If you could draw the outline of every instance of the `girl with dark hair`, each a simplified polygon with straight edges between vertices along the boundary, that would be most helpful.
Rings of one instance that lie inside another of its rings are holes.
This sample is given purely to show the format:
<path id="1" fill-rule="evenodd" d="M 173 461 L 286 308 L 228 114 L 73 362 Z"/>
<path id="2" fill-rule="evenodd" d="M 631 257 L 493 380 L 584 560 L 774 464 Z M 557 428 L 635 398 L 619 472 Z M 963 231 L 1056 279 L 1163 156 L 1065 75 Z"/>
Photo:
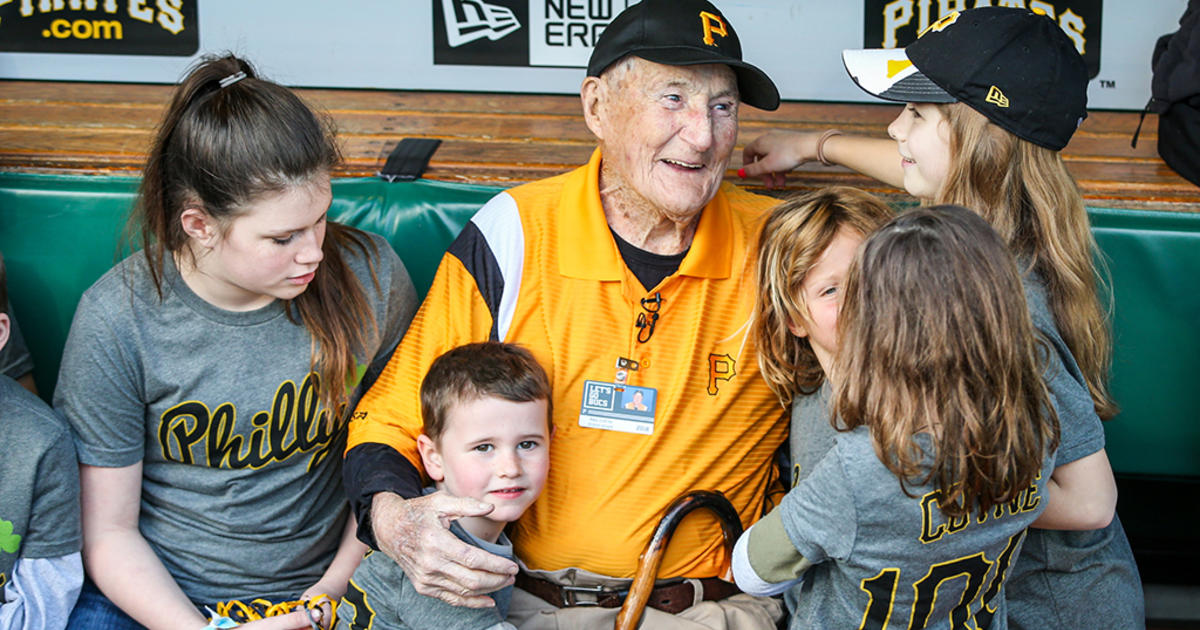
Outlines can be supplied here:
<path id="1" fill-rule="evenodd" d="M 738 539 L 733 566 L 738 585 L 751 594 L 771 596 L 804 581 L 793 594 L 791 628 L 882 628 L 897 623 L 912 628 L 986 627 L 1004 607 L 1003 587 L 1009 566 L 1021 547 L 1027 527 L 1043 513 L 1058 436 L 1057 417 L 1041 374 L 1032 325 L 1015 262 L 999 237 L 980 216 L 958 206 L 939 206 L 901 214 L 868 237 L 853 259 L 842 288 L 836 356 L 817 354 L 832 385 L 833 410 L 839 433 L 834 446 L 778 506 Z"/>
<path id="2" fill-rule="evenodd" d="M 180 84 L 152 144 L 131 226 L 144 249 L 121 262 L 93 285 L 81 299 L 64 352 L 55 403 L 74 428 L 80 458 L 85 566 L 89 579 L 68 627 L 202 629 L 208 621 L 202 609 L 227 600 L 283 602 L 326 595 L 336 602 L 362 554 L 340 481 L 348 403 L 367 385 L 401 337 L 416 308 L 415 290 L 401 262 L 384 239 L 328 221 L 331 170 L 340 159 L 331 125 L 284 87 L 260 78 L 246 61 L 229 56 L 203 59 Z M 247 628 L 310 628 L 314 618 L 331 625 L 329 609 L 312 608 L 245 624 Z"/>

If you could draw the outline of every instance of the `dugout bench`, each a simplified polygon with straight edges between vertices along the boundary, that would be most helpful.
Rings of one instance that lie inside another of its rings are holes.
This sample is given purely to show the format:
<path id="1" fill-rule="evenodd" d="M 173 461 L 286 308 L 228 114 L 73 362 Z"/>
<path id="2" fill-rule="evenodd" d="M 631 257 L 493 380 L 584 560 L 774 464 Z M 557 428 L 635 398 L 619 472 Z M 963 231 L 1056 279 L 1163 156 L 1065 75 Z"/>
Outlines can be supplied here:
<path id="1" fill-rule="evenodd" d="M 1196 584 L 1198 579 L 1182 568 L 1200 558 L 1200 430 L 1200 236 L 1200 213 L 1098 208 L 1089 208 L 1094 231 L 1112 276 L 1114 341 L 1112 390 L 1123 411 L 1106 425 L 1109 457 L 1118 476 L 1121 493 L 1118 510 L 1137 555 L 1144 581 Z M 10 299 L 35 362 L 35 379 L 44 399 L 51 398 L 62 349 L 80 293 L 124 255 L 116 251 L 139 180 L 133 177 L 8 173 L 0 173 L 0 248 L 7 262 Z M 375 178 L 335 178 L 330 218 L 385 236 L 406 264 L 420 295 L 427 291 L 442 253 L 468 219 L 499 187 L 422 180 L 392 183 Z"/>

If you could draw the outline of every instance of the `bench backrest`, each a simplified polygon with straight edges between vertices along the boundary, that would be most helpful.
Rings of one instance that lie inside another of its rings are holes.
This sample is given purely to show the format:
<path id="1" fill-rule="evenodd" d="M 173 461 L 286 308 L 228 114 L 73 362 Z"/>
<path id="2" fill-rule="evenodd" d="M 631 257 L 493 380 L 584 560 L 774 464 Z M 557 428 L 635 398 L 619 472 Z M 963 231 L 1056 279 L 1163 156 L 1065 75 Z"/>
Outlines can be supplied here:
<path id="1" fill-rule="evenodd" d="M 1124 473 L 1200 478 L 1200 387 L 1195 384 L 1200 368 L 1200 292 L 1195 291 L 1200 273 L 1200 214 L 1090 209 L 1094 230 L 1113 277 L 1115 350 L 1112 387 L 1124 411 L 1106 425 L 1109 454 L 1115 469 Z M 11 300 L 36 363 L 35 378 L 47 399 L 55 383 L 61 351 L 79 295 L 120 257 L 115 248 L 138 185 L 136 178 L 120 177 L 0 174 L 0 248 L 7 261 Z M 420 293 L 426 292 L 442 253 L 473 213 L 499 188 L 426 181 L 390 184 L 373 178 L 335 180 L 331 218 L 385 236 L 403 259 Z"/>

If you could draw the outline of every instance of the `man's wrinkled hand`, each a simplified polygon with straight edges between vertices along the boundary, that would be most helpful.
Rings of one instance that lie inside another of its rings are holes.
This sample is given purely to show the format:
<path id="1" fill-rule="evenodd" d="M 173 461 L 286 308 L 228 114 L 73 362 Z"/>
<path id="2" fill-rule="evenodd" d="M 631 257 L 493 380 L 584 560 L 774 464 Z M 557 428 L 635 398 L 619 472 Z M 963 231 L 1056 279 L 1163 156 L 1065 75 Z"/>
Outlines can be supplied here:
<path id="1" fill-rule="evenodd" d="M 371 523 L 379 548 L 400 565 L 418 593 L 444 601 L 452 605 L 479 608 L 493 607 L 495 603 L 487 594 L 512 584 L 517 571 L 516 563 L 463 542 L 449 531 L 450 522 L 463 517 L 482 516 L 491 512 L 495 506 L 475 499 L 454 497 L 441 491 L 420 497 L 406 500 L 392 493 L 379 493 L 374 496 L 371 509 Z"/>

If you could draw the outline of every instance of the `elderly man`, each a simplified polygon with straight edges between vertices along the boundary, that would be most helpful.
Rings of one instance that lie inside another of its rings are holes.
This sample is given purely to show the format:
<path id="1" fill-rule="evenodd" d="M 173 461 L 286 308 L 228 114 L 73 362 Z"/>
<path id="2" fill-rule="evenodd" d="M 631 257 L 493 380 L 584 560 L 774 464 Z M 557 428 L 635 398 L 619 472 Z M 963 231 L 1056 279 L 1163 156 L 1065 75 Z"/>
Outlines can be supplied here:
<path id="1" fill-rule="evenodd" d="M 437 493 L 421 497 L 416 439 L 421 430 L 418 384 L 434 357 L 456 345 L 488 339 L 516 342 L 530 349 L 551 376 L 554 429 L 549 477 L 543 494 L 509 533 L 522 566 L 509 617 L 519 627 L 609 627 L 662 509 L 677 495 L 693 489 L 719 490 L 731 500 L 745 525 L 758 519 L 773 475 L 772 456 L 785 438 L 787 421 L 759 374 L 747 324 L 751 307 L 753 247 L 761 215 L 775 201 L 722 183 L 737 135 L 740 103 L 775 110 L 780 97 L 765 73 L 742 61 L 738 35 L 717 9 L 703 0 L 644 0 L 620 13 L 596 44 L 581 91 L 585 121 L 600 143 L 587 165 L 562 175 L 514 188 L 493 198 L 472 220 L 445 254 L 430 292 L 387 368 L 353 413 L 346 464 L 347 487 L 359 515 L 360 536 L 396 559 L 420 592 L 460 606 L 491 606 L 487 593 L 513 582 L 516 565 L 463 544 L 445 530 L 450 519 L 489 512 L 491 504 Z M 643 618 L 645 627 L 772 627 L 781 613 L 777 601 L 750 597 L 720 578 L 726 570 L 720 527 L 708 513 L 696 513 L 678 529 L 662 563 L 660 583 Z M 620 404 L 625 387 L 650 389 L 645 410 L 630 414 Z"/>

